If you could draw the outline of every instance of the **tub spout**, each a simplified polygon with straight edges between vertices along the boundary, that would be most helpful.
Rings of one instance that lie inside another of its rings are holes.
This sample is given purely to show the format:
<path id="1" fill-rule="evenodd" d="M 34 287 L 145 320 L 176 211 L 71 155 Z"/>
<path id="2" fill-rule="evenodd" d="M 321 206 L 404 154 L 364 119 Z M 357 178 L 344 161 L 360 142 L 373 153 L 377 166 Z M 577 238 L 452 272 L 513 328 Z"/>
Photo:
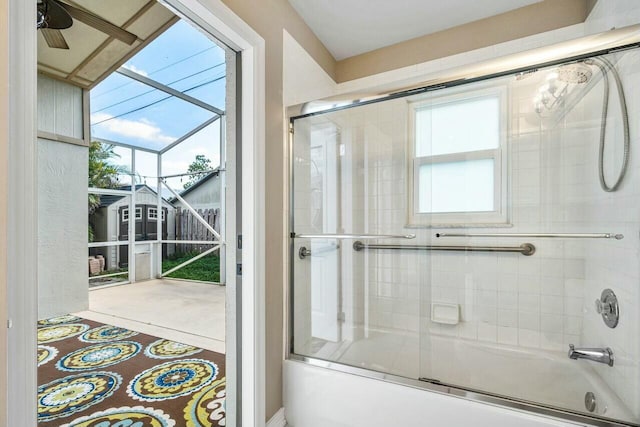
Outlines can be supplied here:
<path id="1" fill-rule="evenodd" d="M 569 358 L 574 360 L 581 359 L 585 359 L 597 362 L 606 364 L 610 366 L 614 366 L 614 360 L 613 351 L 609 348 L 601 349 L 603 348 L 577 348 L 572 344 L 570 344 L 568 354 Z"/>

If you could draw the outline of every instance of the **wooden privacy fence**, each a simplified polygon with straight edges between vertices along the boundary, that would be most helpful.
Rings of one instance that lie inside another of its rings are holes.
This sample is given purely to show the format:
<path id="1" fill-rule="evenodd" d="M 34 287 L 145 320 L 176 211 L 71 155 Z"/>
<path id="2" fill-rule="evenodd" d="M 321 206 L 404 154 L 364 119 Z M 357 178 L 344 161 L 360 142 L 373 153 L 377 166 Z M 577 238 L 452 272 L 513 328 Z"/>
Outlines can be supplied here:
<path id="1" fill-rule="evenodd" d="M 215 240 L 214 236 L 189 210 L 178 207 L 176 212 L 175 223 L 176 230 L 175 231 L 176 240 L 190 240 L 211 241 Z M 198 209 L 197 212 L 204 218 L 207 223 L 220 233 L 220 209 Z M 212 245 L 182 244 L 176 244 L 176 252 L 202 252 L 210 248 Z"/>

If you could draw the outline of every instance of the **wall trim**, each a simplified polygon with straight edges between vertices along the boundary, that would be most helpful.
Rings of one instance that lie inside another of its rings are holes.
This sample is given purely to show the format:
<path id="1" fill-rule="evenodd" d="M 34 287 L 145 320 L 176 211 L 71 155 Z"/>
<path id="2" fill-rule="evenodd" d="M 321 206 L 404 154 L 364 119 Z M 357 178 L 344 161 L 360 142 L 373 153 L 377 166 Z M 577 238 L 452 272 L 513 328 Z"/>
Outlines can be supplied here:
<path id="1" fill-rule="evenodd" d="M 4 327 L 8 322 L 8 316 L 7 291 L 8 287 L 7 266 L 8 251 L 7 236 L 8 227 L 7 218 L 9 202 L 7 197 L 0 197 L 0 273 L 0 300 L 2 304 L 0 308 L 0 353 L 0 368 L 4 373 L 8 373 L 8 328 Z M 5 65 L 0 70 L 0 194 L 6 195 L 8 191 L 8 166 L 9 162 L 8 155 L 9 127 L 10 120 L 8 116 L 9 110 L 9 95 L 10 91 L 9 76 L 9 67 Z M 6 374 L 0 378 L 0 427 L 7 427 L 8 382 Z M 0 35 L 0 63 L 8 65 L 9 53 L 7 48 L 10 36 L 7 30 L 1 30 Z M 9 18 L 9 3 L 5 1 L 0 4 L 0 28 L 4 29 L 8 28 Z"/>
<path id="2" fill-rule="evenodd" d="M 7 376 L 8 389 L 7 400 L 7 426 L 18 427 L 31 427 L 37 425 L 37 405 L 36 401 L 37 379 L 36 349 L 37 345 L 36 325 L 37 319 L 37 272 L 33 266 L 37 260 L 37 153 L 36 148 L 37 124 L 37 44 L 33 21 L 36 11 L 36 3 L 19 0 L 9 0 L 9 16 L 7 32 L 9 36 L 7 45 L 9 53 L 8 69 L 9 73 L 8 151 L 7 162 L 8 178 L 7 204 L 8 208 L 7 239 L 7 272 L 8 348 Z"/>
<path id="3" fill-rule="evenodd" d="M 44 131 L 38 131 L 37 136 L 38 138 L 57 142 L 71 144 L 86 147 L 90 146 L 85 140 L 77 138 L 62 135 L 50 132 Z"/>
<path id="4" fill-rule="evenodd" d="M 159 0 L 179 14 L 187 17 L 195 24 L 203 28 L 241 55 L 241 100 L 242 110 L 238 116 L 241 123 L 242 205 L 242 275 L 241 322 L 237 345 L 242 349 L 240 360 L 227 357 L 227 375 L 232 378 L 236 371 L 240 372 L 241 383 L 227 383 L 228 403 L 228 425 L 264 426 L 266 421 L 266 400 L 265 299 L 265 197 L 264 193 L 265 179 L 265 133 L 266 49 L 264 39 L 220 0 Z M 240 423 L 235 420 L 235 404 L 241 402 Z M 229 238 L 229 244 L 235 244 L 235 238 Z"/>
<path id="5" fill-rule="evenodd" d="M 336 61 L 336 81 L 340 83 L 399 68 L 418 64 L 426 61 L 435 60 L 477 49 L 489 47 L 513 40 L 583 23 L 588 16 L 589 10 L 586 0 L 565 0 L 561 2 L 550 0 L 545 0 L 499 14 L 407 40 Z"/>
<path id="6" fill-rule="evenodd" d="M 285 427 L 287 424 L 285 416 L 285 412 L 284 407 L 278 410 L 269 420 L 266 425 L 266 427 Z"/>
<path id="7" fill-rule="evenodd" d="M 37 34 L 34 30 L 35 2 L 9 0 L 9 24 L 7 33 L 9 37 L 9 110 L 8 199 L 9 213 L 7 235 L 9 251 L 7 275 L 8 291 L 7 304 L 11 326 L 8 330 L 8 365 L 1 368 L 8 372 L 7 425 L 14 427 L 32 427 L 37 424 L 37 408 L 35 396 L 37 387 L 37 368 L 36 364 L 37 276 L 32 266 L 33 257 L 37 250 L 36 119 Z M 242 419 L 244 425 L 265 426 L 265 297 L 264 293 L 265 273 L 264 259 L 265 255 L 264 175 L 265 165 L 265 41 L 220 0 L 169 0 L 172 7 L 185 11 L 194 23 L 203 27 L 216 29 L 214 35 L 242 54 L 242 109 L 243 219 L 243 251 L 246 255 L 243 260 L 242 337 Z"/>

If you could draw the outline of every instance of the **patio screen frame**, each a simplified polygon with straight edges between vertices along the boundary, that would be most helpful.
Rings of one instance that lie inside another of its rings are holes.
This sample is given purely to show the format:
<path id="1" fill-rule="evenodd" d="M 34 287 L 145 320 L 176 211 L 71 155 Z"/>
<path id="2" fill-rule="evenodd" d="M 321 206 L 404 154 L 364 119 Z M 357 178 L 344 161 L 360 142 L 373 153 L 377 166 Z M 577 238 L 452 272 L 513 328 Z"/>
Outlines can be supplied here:
<path id="1" fill-rule="evenodd" d="M 6 296 L 6 316 L 0 309 L 0 317 L 8 326 L 1 335 L 6 346 L 0 345 L 0 365 L 8 374 L 0 383 L 0 392 L 5 398 L 0 400 L 0 423 L 17 427 L 32 427 L 37 424 L 37 369 L 35 361 L 37 355 L 36 324 L 38 307 L 37 275 L 33 265 L 37 250 L 36 97 L 37 50 L 36 33 L 32 27 L 37 4 L 20 0 L 9 0 L 2 8 L 7 14 L 6 21 L 12 25 L 2 27 L 8 49 L 0 52 L 8 61 L 7 73 L 0 71 L 0 80 L 5 82 L 8 116 L 4 138 L 6 150 L 0 145 L 0 162 L 7 178 L 5 183 L 0 178 L 0 187 L 8 190 L 0 205 L 12 207 L 7 216 L 0 216 L 0 222 L 8 231 L 4 239 L 0 238 L 0 265 L 7 265 L 6 280 L 0 280 L 0 296 Z M 236 358 L 227 358 L 228 395 L 236 398 L 228 399 L 227 424 L 264 425 L 266 392 L 265 341 L 265 215 L 264 211 L 265 141 L 266 48 L 264 39 L 220 0 L 210 0 L 204 4 L 197 0 L 162 0 L 180 15 L 214 35 L 237 53 L 243 64 L 238 70 L 237 79 L 242 88 L 237 93 L 243 109 L 237 111 L 237 161 L 243 165 L 242 182 L 238 182 L 238 202 L 242 207 L 243 252 L 242 296 L 227 286 L 227 294 L 233 295 L 235 322 L 228 322 L 228 331 L 234 332 L 228 347 L 236 350 Z M 228 255 L 230 265 L 240 260 L 235 245 Z M 228 158 L 236 162 L 235 151 Z M 237 182 L 231 175 L 228 181 Z M 229 218 L 235 225 L 235 218 Z"/>
<path id="2" fill-rule="evenodd" d="M 164 277 L 219 249 L 220 253 L 220 284 L 226 284 L 225 242 L 221 233 L 224 233 L 226 212 L 225 205 L 225 166 L 226 161 L 225 150 L 225 138 L 224 123 L 225 111 L 170 87 L 148 77 L 126 68 L 120 67 L 115 72 L 143 84 L 213 113 L 214 116 L 195 127 L 164 147 L 158 150 L 127 143 L 99 138 L 92 138 L 92 141 L 124 148 L 131 150 L 130 178 L 131 182 L 130 190 L 105 189 L 101 188 L 88 188 L 88 194 L 119 195 L 128 197 L 129 212 L 135 212 L 136 200 L 136 151 L 143 151 L 157 156 L 157 211 L 162 212 L 162 187 L 167 188 L 207 230 L 213 234 L 215 240 L 175 240 L 163 239 L 162 232 L 156 232 L 157 240 L 135 241 L 135 221 L 128 221 L 128 239 L 124 241 L 114 241 L 92 242 L 88 243 L 89 248 L 107 247 L 128 245 L 128 280 L 105 286 L 123 285 L 136 282 L 136 245 L 145 245 L 150 244 L 155 246 L 155 267 L 152 276 L 158 278 Z M 189 173 L 167 176 L 162 176 L 162 155 L 175 148 L 202 130 L 212 125 L 219 120 L 220 167 L 218 171 L 220 179 L 221 220 L 219 233 L 187 202 L 166 182 L 166 178 L 180 176 L 191 176 L 212 172 L 208 171 Z M 165 272 L 162 271 L 162 244 L 176 244 L 211 245 L 213 246 L 200 254 L 176 266 Z M 89 280 L 123 274 L 124 273 L 90 276 Z M 159 215 L 155 220 L 158 231 L 162 229 L 162 219 Z"/>

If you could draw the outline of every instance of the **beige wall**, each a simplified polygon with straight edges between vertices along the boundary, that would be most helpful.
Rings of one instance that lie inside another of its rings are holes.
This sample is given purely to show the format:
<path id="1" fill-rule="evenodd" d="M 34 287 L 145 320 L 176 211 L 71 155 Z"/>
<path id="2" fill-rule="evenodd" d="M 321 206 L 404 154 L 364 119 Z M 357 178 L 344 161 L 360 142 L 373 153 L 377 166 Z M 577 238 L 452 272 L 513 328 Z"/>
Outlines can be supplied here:
<path id="1" fill-rule="evenodd" d="M 575 24 L 584 22 L 593 4 L 588 0 L 545 0 L 538 3 L 488 18 L 396 44 L 342 60 L 336 63 L 335 74 L 338 83 L 343 82 L 460 53 L 540 33 Z"/>
<path id="2" fill-rule="evenodd" d="M 283 303 L 286 275 L 285 241 L 287 210 L 285 205 L 286 165 L 286 143 L 284 121 L 283 88 L 283 33 L 284 29 L 300 43 L 326 71 L 329 75 L 333 76 L 334 61 L 331 55 L 306 25 L 286 0 L 223 0 L 233 11 L 265 39 L 266 51 L 266 191 L 269 200 L 265 207 L 266 215 L 266 361 L 266 415 L 269 420 L 282 406 L 283 316 Z"/>
<path id="3" fill-rule="evenodd" d="M 0 427 L 6 426 L 7 386 L 6 382 L 7 358 L 7 330 L 5 326 L 7 321 L 7 300 L 6 296 L 7 286 L 7 194 L 7 171 L 8 119 L 8 74 L 7 70 L 8 58 L 8 38 L 7 29 L 8 7 L 6 0 L 0 0 L 0 28 L 4 29 L 0 33 L 0 78 L 0 200 L 0 374 Z"/>

